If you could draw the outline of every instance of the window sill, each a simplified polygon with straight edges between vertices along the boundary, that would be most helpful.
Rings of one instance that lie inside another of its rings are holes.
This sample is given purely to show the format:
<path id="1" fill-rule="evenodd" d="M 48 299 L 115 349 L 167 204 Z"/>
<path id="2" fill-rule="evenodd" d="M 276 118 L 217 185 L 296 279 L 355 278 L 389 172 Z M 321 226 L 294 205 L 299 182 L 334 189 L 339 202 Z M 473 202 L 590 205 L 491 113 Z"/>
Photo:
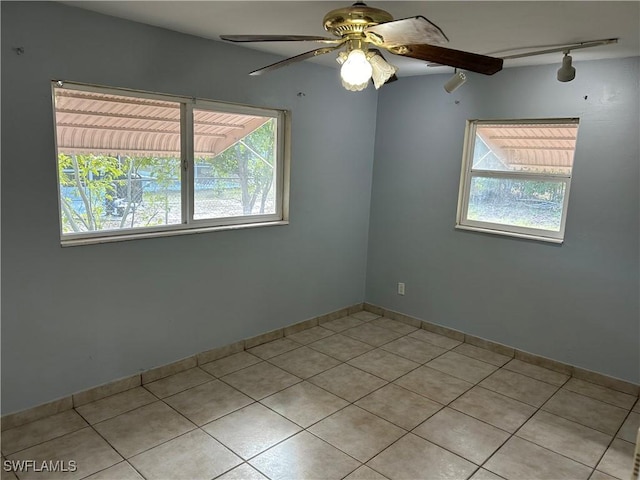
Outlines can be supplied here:
<path id="1" fill-rule="evenodd" d="M 464 230 L 490 234 L 504 236 L 512 237 L 530 240 L 547 242 L 557 244 L 561 244 L 565 241 L 563 239 L 547 237 L 543 236 L 511 232 L 471 226 L 461 225 L 458 224 L 454 227 L 459 230 Z"/>
<path id="2" fill-rule="evenodd" d="M 289 220 L 274 221 L 233 225 L 215 226 L 169 230 L 152 232 L 117 234 L 106 236 L 86 238 L 61 239 L 61 246 L 66 247 L 88 245 L 117 242 L 142 239 L 167 237 L 172 236 L 196 234 L 215 232 L 222 231 L 274 226 L 289 225 Z"/>

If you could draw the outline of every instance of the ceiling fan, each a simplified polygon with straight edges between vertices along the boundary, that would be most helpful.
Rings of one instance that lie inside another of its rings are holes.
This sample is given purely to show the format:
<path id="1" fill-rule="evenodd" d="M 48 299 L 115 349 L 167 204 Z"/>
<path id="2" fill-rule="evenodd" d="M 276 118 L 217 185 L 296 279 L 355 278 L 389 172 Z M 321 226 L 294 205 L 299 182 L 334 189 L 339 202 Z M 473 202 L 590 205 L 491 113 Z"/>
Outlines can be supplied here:
<path id="1" fill-rule="evenodd" d="M 503 59 L 447 48 L 439 46 L 449 41 L 441 29 L 423 16 L 418 16 L 396 20 L 386 11 L 369 6 L 361 2 L 356 2 L 352 6 L 333 10 L 326 14 L 323 21 L 324 28 L 338 38 L 298 35 L 220 35 L 221 39 L 233 42 L 314 42 L 326 45 L 250 72 L 251 75 L 260 75 L 299 61 L 332 52 L 345 46 L 345 50 L 339 53 L 337 60 L 341 65 L 342 84 L 347 89 L 353 91 L 363 90 L 372 79 L 376 89 L 396 79 L 396 67 L 386 62 L 380 50 L 383 49 L 393 54 L 408 57 L 488 75 L 492 75 L 502 69 Z"/>

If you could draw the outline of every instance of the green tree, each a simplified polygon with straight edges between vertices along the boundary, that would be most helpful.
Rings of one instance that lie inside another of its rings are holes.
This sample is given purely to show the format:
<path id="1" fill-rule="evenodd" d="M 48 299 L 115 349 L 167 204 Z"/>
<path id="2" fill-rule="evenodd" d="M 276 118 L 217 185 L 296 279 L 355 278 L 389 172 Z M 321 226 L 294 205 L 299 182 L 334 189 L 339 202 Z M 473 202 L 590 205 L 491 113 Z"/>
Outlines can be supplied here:
<path id="1" fill-rule="evenodd" d="M 149 205 L 153 205 L 155 208 L 149 210 L 145 225 L 149 226 L 153 224 L 170 224 L 170 214 L 173 207 L 173 203 L 170 199 L 176 194 L 170 188 L 180 181 L 180 169 L 181 161 L 177 158 L 165 158 L 149 157 L 140 160 L 139 170 L 145 170 L 149 172 L 155 186 L 153 190 L 145 193 L 145 199 Z M 182 200 L 177 200 L 178 205 Z M 179 191 L 177 195 L 182 195 Z"/>
<path id="2" fill-rule="evenodd" d="M 253 213 L 256 202 L 260 201 L 259 213 L 264 213 L 269 195 L 273 184 L 275 159 L 275 120 L 271 119 L 248 135 L 241 139 L 219 154 L 214 157 L 204 157 L 198 161 L 210 165 L 214 176 L 220 178 L 238 178 L 241 202 L 244 215 Z"/>
<path id="3" fill-rule="evenodd" d="M 104 199 L 112 199 L 113 192 L 112 181 L 124 174 L 119 161 L 116 157 L 88 155 L 72 155 L 58 154 L 58 169 L 60 186 L 65 188 L 61 188 L 61 204 L 64 230 L 76 232 L 101 230 L 105 208 Z M 73 196 L 80 197 L 83 208 L 75 208 L 73 201 Z"/>
<path id="4" fill-rule="evenodd" d="M 180 160 L 171 158 L 89 155 L 72 155 L 58 154 L 58 167 L 63 229 L 64 233 L 102 230 L 108 228 L 128 228 L 149 226 L 169 223 L 170 203 L 170 186 L 179 179 Z M 147 172 L 151 177 L 150 181 L 155 184 L 151 191 L 146 192 L 140 172 Z M 111 213 L 120 218 L 112 218 Z"/>

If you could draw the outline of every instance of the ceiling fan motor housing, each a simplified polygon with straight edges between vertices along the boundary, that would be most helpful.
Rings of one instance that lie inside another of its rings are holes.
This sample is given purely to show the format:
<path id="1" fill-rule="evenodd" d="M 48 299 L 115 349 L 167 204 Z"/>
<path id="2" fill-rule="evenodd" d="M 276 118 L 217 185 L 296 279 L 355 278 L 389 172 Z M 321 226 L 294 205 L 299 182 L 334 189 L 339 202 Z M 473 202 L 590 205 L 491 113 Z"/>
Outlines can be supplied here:
<path id="1" fill-rule="evenodd" d="M 366 6 L 364 3 L 358 2 L 351 6 L 331 11 L 324 16 L 323 23 L 325 29 L 338 37 L 351 36 L 359 37 L 363 35 L 364 30 L 368 27 L 388 22 L 393 21 L 393 16 L 386 11 L 376 8 Z"/>

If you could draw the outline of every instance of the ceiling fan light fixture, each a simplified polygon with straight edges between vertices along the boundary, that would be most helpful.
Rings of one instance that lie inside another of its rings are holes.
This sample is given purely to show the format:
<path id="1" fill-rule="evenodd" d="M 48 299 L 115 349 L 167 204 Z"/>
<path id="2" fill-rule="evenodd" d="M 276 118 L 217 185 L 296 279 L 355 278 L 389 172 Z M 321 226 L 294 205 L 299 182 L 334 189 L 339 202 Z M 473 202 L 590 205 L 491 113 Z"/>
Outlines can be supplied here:
<path id="1" fill-rule="evenodd" d="M 373 69 L 364 51 L 360 49 L 352 49 L 349 53 L 341 68 L 341 75 L 343 86 L 351 91 L 359 91 L 365 89 L 373 74 Z M 365 87 L 358 88 L 363 85 Z"/>
<path id="2" fill-rule="evenodd" d="M 567 82 L 571 81 L 575 79 L 576 71 L 572 64 L 572 58 L 569 54 L 569 50 L 564 52 L 564 56 L 562 60 L 562 64 L 561 68 L 557 72 L 557 80 L 561 82 Z"/>
<path id="3" fill-rule="evenodd" d="M 388 64 L 378 49 L 384 49 L 392 54 L 424 61 L 443 64 L 491 76 L 503 68 L 503 59 L 438 46 L 449 41 L 441 29 L 422 15 L 396 20 L 386 11 L 366 5 L 359 0 L 351 6 L 333 10 L 325 16 L 323 22 L 325 29 L 338 38 L 304 35 L 221 35 L 221 39 L 234 42 L 320 42 L 325 46 L 285 59 L 251 72 L 250 75 L 260 75 L 291 64 L 332 52 L 346 45 L 346 54 L 337 58 L 341 66 L 341 76 L 343 84 L 350 90 L 360 90 L 366 88 L 366 84 L 375 76 L 374 83 L 376 88 L 397 79 L 394 66 Z M 382 62 L 375 56 L 370 56 L 370 49 L 381 57 Z"/>
<path id="4" fill-rule="evenodd" d="M 367 55 L 368 60 L 372 67 L 372 77 L 375 88 L 378 89 L 384 85 L 398 70 L 398 68 L 388 63 L 381 55 L 376 52 L 372 52 Z"/>
<path id="5" fill-rule="evenodd" d="M 361 84 L 355 84 L 347 83 L 343 78 L 342 80 L 342 85 L 346 90 L 351 91 L 355 91 L 353 92 L 360 91 L 366 89 L 369 83 L 368 81 Z"/>

